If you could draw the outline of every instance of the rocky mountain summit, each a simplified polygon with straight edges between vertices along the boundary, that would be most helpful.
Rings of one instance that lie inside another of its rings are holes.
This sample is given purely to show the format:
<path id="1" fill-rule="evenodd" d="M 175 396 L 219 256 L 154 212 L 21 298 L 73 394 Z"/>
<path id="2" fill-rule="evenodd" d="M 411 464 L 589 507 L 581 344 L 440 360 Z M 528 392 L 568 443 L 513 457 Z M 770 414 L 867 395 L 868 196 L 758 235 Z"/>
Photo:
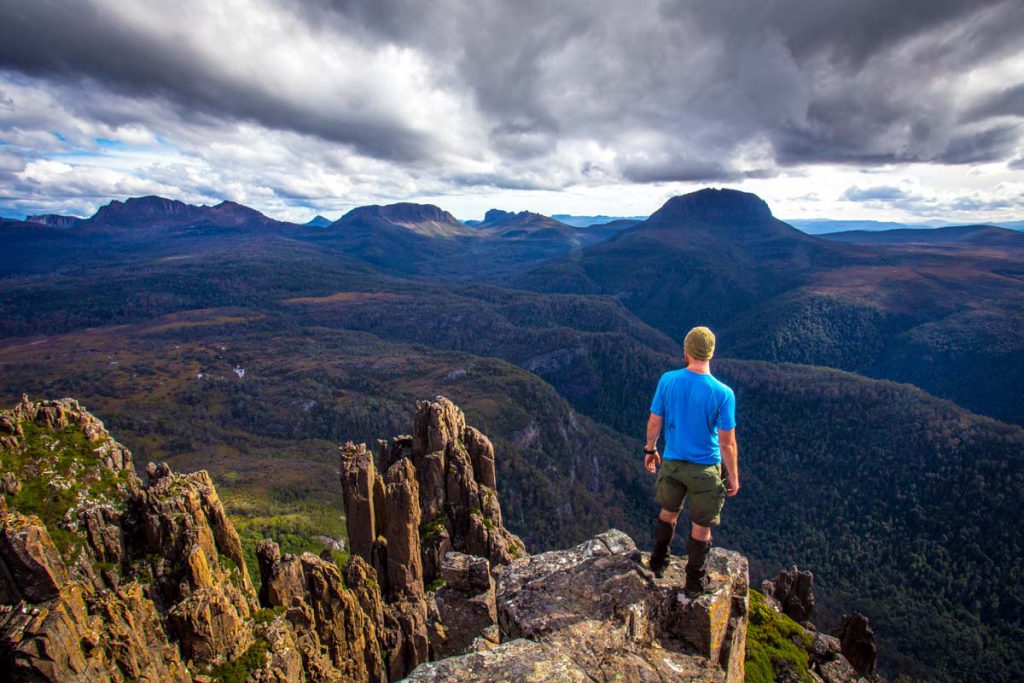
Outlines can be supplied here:
<path id="1" fill-rule="evenodd" d="M 364 445 L 344 444 L 339 461 L 353 554 L 343 566 L 314 554 L 291 555 L 266 539 L 257 548 L 260 576 L 258 589 L 247 571 L 240 540 L 207 473 L 177 474 L 164 464 L 147 466 L 145 482 L 135 473 L 131 453 L 111 437 L 100 421 L 71 399 L 22 403 L 0 414 L 3 497 L 0 501 L 0 666 L 7 679 L 18 681 L 359 681 L 560 680 L 743 681 L 752 602 L 745 557 L 717 548 L 709 560 L 712 590 L 692 600 L 684 596 L 680 564 L 656 580 L 631 538 L 611 529 L 572 549 L 528 556 L 521 540 L 503 527 L 496 487 L 493 446 L 448 399 L 418 402 L 411 432 L 379 443 L 376 458 Z M 817 666 L 816 680 L 853 681 L 857 675 L 838 651 L 848 645 L 874 665 L 865 623 L 849 621 L 841 638 L 823 641 L 821 659 L 846 668 Z M 807 591 L 786 604 L 808 604 Z"/>

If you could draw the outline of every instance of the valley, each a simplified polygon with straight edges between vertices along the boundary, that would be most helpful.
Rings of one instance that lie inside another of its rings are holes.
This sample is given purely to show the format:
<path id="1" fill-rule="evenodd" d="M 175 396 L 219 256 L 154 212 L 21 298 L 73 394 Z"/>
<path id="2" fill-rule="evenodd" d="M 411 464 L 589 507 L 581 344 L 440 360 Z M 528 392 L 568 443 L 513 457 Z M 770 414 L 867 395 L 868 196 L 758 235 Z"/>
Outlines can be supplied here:
<path id="1" fill-rule="evenodd" d="M 873 232 L 868 238 L 812 238 L 782 223 L 752 194 L 704 191 L 672 200 L 645 222 L 590 233 L 535 214 L 493 214 L 479 226 L 463 225 L 437 207 L 402 205 L 357 210 L 328 226 L 299 226 L 272 221 L 236 205 L 202 208 L 154 200 L 131 200 L 84 224 L 61 227 L 6 223 L 0 299 L 0 400 L 11 406 L 21 397 L 75 397 L 104 420 L 141 463 L 165 461 L 177 470 L 209 469 L 243 540 L 272 537 L 288 552 L 325 550 L 346 534 L 337 482 L 338 446 L 405 432 L 407 405 L 440 394 L 450 398 L 494 441 L 504 521 L 533 551 L 566 547 L 615 526 L 643 542 L 655 509 L 638 449 L 651 394 L 660 374 L 680 364 L 680 335 L 693 324 L 708 323 L 720 334 L 714 373 L 737 390 L 743 492 L 729 503 L 716 543 L 750 556 L 752 575 L 765 578 L 791 562 L 814 572 L 822 595 L 824 628 L 854 609 L 872 617 L 889 670 L 931 680 L 951 680 L 951 671 L 971 670 L 979 681 L 1024 675 L 1019 629 L 1024 617 L 1024 537 L 1002 510 L 1024 504 L 1024 405 L 1019 391 L 1024 343 L 1024 254 L 1011 234 L 974 231 L 921 243 Z M 944 644 L 968 636 L 987 646 L 953 652 Z"/>

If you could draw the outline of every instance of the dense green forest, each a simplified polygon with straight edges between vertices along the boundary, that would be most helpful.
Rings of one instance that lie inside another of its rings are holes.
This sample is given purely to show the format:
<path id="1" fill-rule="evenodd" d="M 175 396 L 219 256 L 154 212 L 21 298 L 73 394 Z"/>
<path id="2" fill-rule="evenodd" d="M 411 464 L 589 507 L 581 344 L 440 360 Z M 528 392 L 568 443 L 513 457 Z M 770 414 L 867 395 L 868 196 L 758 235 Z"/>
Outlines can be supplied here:
<path id="1" fill-rule="evenodd" d="M 614 525 L 647 543 L 652 478 L 640 468 L 639 439 L 651 383 L 673 356 L 650 351 L 656 365 L 621 368 L 616 375 L 604 358 L 603 378 L 621 380 L 622 413 L 638 421 L 628 437 L 585 416 L 536 375 L 496 359 L 383 340 L 368 333 L 317 326 L 242 308 L 170 316 L 146 324 L 97 330 L 2 347 L 3 395 L 9 403 L 23 390 L 35 396 L 76 395 L 100 415 L 141 461 L 163 459 L 180 469 L 211 469 L 245 538 L 272 535 L 294 549 L 323 547 L 314 537 L 340 535 L 340 502 L 336 474 L 337 443 L 348 440 L 369 441 L 408 431 L 414 401 L 439 392 L 450 397 L 496 442 L 504 519 L 535 551 L 569 545 Z M 718 375 L 737 389 L 744 490 L 728 504 L 717 542 L 750 555 L 757 578 L 794 562 L 815 572 L 828 609 L 824 622 L 854 608 L 872 616 L 882 640 L 882 656 L 908 673 L 941 681 L 974 655 L 973 668 L 995 680 L 1007 664 L 981 651 L 953 655 L 938 644 L 966 632 L 1006 653 L 1018 652 L 1014 634 L 1021 617 L 1022 539 L 1012 519 L 997 513 L 1024 500 L 1021 464 L 1024 430 L 975 416 L 911 387 L 815 367 L 723 360 L 715 366 Z M 596 360 L 585 354 L 577 358 L 585 367 Z"/>

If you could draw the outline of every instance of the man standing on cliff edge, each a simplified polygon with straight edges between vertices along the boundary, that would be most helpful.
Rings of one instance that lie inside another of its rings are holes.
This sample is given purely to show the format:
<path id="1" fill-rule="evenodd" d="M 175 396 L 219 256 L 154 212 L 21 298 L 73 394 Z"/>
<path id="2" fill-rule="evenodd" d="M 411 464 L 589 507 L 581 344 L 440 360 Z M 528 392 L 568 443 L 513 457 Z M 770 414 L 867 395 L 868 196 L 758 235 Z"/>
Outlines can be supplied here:
<path id="1" fill-rule="evenodd" d="M 689 539 L 685 591 L 692 597 L 705 591 L 707 587 L 706 560 L 711 547 L 711 529 L 719 524 L 725 497 L 735 496 L 739 490 L 738 448 L 735 433 L 735 396 L 732 389 L 711 375 L 710 363 L 715 347 L 715 335 L 706 327 L 694 327 L 686 336 L 684 344 L 686 367 L 662 374 L 652 402 L 646 435 L 645 464 L 649 472 L 658 472 L 654 501 L 661 507 L 654 529 L 654 541 L 649 563 L 650 568 L 659 579 L 669 564 L 669 549 L 684 499 L 688 497 L 691 528 Z M 657 443 L 664 429 L 665 441 L 664 455 L 658 454 Z M 723 459 L 726 475 L 723 479 Z"/>

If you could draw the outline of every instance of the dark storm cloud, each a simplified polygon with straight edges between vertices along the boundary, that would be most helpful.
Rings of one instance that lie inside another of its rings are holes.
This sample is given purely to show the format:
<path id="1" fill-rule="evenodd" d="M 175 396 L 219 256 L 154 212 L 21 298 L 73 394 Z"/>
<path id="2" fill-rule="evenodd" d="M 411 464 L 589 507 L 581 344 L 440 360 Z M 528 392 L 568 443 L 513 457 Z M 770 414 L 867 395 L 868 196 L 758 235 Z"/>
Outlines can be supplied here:
<path id="1" fill-rule="evenodd" d="M 307 133 L 327 140 L 350 144 L 366 154 L 387 159 L 410 160 L 425 156 L 431 143 L 421 134 L 372 117 L 357 117 L 318 107 L 315 101 L 295 101 L 272 91 L 233 77 L 225 65 L 188 48 L 184 41 L 158 42 L 132 29 L 92 2 L 49 0 L 0 0 L 0 67 L 38 76 L 49 76 L 59 79 L 89 79 L 89 86 L 105 86 L 128 94 L 163 97 L 179 108 L 181 116 L 206 115 L 253 121 L 270 128 Z M 174 16 L 168 15 L 168 34 L 189 26 L 174 26 Z"/>
<path id="2" fill-rule="evenodd" d="M 1014 14 L 1014 0 L 903 0 L 899 2 L 888 0 L 818 0 L 810 10 L 805 2 L 794 1 L 780 3 L 772 24 L 784 28 L 788 45 L 799 60 L 822 54 L 832 62 L 849 70 L 857 70 L 874 57 L 912 38 L 955 22 L 966 23 L 989 11 L 994 11 L 1001 17 Z M 1002 42 L 981 41 L 987 51 L 997 51 L 1005 47 Z"/>
<path id="3" fill-rule="evenodd" d="M 986 130 L 971 134 L 962 134 L 954 137 L 940 157 L 942 162 L 952 164 L 983 163 L 1008 159 L 1013 152 L 1020 137 L 1020 125 L 1004 125 L 990 128 Z"/>
<path id="4" fill-rule="evenodd" d="M 600 177 L 639 182 L 735 180 L 768 175 L 775 166 L 833 163 L 867 166 L 907 162 L 956 164 L 1006 160 L 1020 155 L 1021 130 L 1004 117 L 1021 115 L 1023 84 L 998 81 L 986 68 L 1022 52 L 1024 5 L 1017 0 L 838 0 L 754 2 L 568 0 L 558 3 L 530 0 L 481 3 L 457 0 L 250 0 L 250 6 L 234 5 L 240 27 L 225 19 L 222 33 L 202 40 L 203 3 L 191 0 L 154 6 L 155 0 L 138 5 L 166 7 L 166 26 L 144 33 L 113 0 L 0 0 L 0 69 L 167 102 L 175 117 L 248 122 L 353 146 L 361 154 L 406 166 L 434 165 L 450 183 L 511 188 L 558 188 Z M 238 60 L 260 55 L 260 44 L 242 53 L 218 49 L 248 39 L 243 25 L 251 16 L 271 15 L 283 25 L 276 42 L 298 41 L 295 27 L 326 54 L 340 44 L 355 46 L 331 62 L 285 64 L 273 78 L 254 78 Z M 457 122 L 423 104 L 421 91 L 395 94 L 336 81 L 340 72 L 364 70 L 357 48 L 372 53 L 409 51 L 424 73 L 410 81 L 446 96 L 467 118 Z M 126 118 L 125 110 L 92 111 L 102 118 Z M 970 91 L 961 76 L 972 72 Z"/>
<path id="5" fill-rule="evenodd" d="M 1024 117 L 1024 83 L 1004 89 L 981 101 L 967 113 L 967 119 L 975 120 L 1001 116 L 1007 116 Z"/>
<path id="6" fill-rule="evenodd" d="M 1024 34 L 1024 7 L 1016 0 L 818 0 L 811 11 L 803 0 L 762 3 L 732 2 L 638 2 L 625 13 L 615 12 L 622 4 L 595 1 L 552 4 L 533 1 L 487 4 L 486 10 L 468 11 L 466 3 L 448 1 L 426 5 L 398 0 L 309 0 L 291 7 L 339 27 L 356 25 L 382 39 L 418 46 L 448 66 L 454 79 L 468 87 L 496 131 L 512 128 L 537 132 L 536 138 L 583 136 L 605 139 L 628 129 L 651 130 L 677 151 L 673 160 L 657 160 L 646 169 L 637 159 L 619 164 L 627 178 L 640 181 L 734 179 L 739 175 L 726 159 L 737 145 L 756 139 L 768 140 L 777 163 L 788 165 L 821 162 L 867 165 L 917 161 L 945 163 L 1005 159 L 1016 133 L 1006 127 L 957 128 L 958 75 L 1022 51 L 1019 35 Z M 1018 110 L 1021 84 L 999 84 L 1008 93 L 974 112 L 975 121 Z M 542 146 L 529 145 L 501 150 L 511 157 L 537 155 Z M 567 106 L 551 89 L 578 94 L 577 107 Z M 576 50 L 590 59 L 566 60 Z"/>

